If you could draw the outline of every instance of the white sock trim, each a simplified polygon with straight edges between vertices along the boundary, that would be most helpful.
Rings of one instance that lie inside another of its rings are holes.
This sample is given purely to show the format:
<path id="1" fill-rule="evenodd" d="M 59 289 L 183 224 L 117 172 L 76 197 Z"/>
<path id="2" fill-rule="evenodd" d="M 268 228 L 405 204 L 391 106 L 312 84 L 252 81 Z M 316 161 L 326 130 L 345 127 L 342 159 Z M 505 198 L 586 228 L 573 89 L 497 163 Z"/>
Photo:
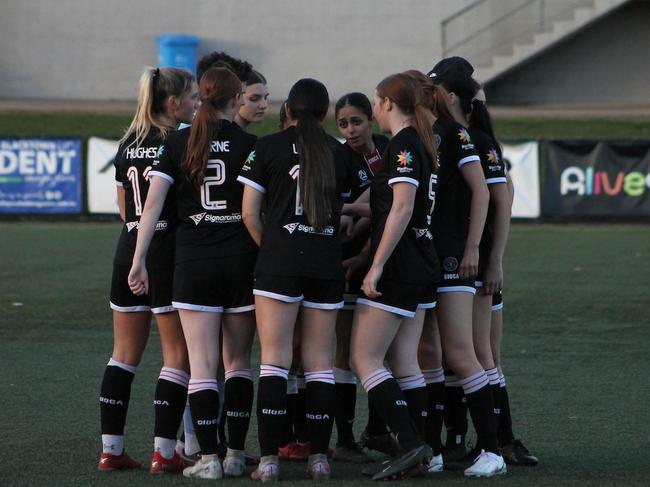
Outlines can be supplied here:
<path id="1" fill-rule="evenodd" d="M 166 367 L 163 367 L 160 372 L 159 379 L 165 380 L 174 383 L 183 387 L 187 387 L 190 379 L 190 375 L 184 370 Z"/>
<path id="2" fill-rule="evenodd" d="M 385 381 L 389 379 L 393 378 L 390 372 L 384 368 L 381 368 L 376 370 L 371 373 L 366 377 L 361 380 L 363 388 L 368 392 L 375 387 Z"/>
<path id="3" fill-rule="evenodd" d="M 333 368 L 335 383 L 351 384 L 356 385 L 357 381 L 356 375 L 352 371 L 338 368 Z"/>
<path id="4" fill-rule="evenodd" d="M 134 366 L 122 363 L 117 361 L 112 358 L 111 357 L 107 365 L 108 366 L 113 366 L 118 367 L 124 370 L 133 374 L 135 374 L 138 366 Z"/>
<path id="5" fill-rule="evenodd" d="M 313 382 L 321 382 L 334 385 L 335 382 L 333 370 L 330 369 L 328 370 L 305 372 L 305 380 L 306 384 Z"/>
<path id="6" fill-rule="evenodd" d="M 205 390 L 212 390 L 218 393 L 219 391 L 218 383 L 216 379 L 197 379 L 191 378 L 189 382 L 188 389 L 188 394 L 190 394 Z"/>

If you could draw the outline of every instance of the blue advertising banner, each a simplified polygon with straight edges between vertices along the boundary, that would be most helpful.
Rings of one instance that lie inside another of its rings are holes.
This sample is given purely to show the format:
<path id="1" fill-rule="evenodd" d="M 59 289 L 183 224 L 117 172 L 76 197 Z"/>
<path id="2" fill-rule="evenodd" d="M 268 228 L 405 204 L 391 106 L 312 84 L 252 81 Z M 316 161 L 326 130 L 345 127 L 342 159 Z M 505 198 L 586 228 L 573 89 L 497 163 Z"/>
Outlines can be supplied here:
<path id="1" fill-rule="evenodd" d="M 81 140 L 66 138 L 0 138 L 0 213 L 81 213 Z"/>

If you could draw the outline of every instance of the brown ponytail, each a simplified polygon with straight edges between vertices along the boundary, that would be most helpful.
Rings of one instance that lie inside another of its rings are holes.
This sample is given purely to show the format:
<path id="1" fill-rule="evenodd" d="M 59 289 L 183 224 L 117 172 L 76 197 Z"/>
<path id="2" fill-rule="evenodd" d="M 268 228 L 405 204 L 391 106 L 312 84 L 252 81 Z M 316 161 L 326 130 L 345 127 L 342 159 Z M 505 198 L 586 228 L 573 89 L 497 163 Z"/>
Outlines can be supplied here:
<path id="1" fill-rule="evenodd" d="M 182 167 L 188 178 L 198 190 L 202 184 L 209 156 L 211 142 L 221 129 L 222 123 L 218 111 L 224 109 L 229 101 L 233 99 L 237 94 L 241 93 L 242 83 L 233 72 L 225 68 L 211 68 L 205 72 L 201 78 L 199 89 L 199 93 L 202 103 L 193 121 Z"/>

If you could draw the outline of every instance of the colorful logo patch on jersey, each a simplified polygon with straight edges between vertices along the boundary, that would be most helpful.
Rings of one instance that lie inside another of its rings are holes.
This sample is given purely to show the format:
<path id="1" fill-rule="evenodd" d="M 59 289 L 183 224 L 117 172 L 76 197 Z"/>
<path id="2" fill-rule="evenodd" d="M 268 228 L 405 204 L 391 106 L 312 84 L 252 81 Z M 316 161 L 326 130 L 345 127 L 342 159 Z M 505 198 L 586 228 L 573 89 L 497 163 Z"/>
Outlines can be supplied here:
<path id="1" fill-rule="evenodd" d="M 247 165 L 251 165 L 253 163 L 256 156 L 256 152 L 252 150 L 245 161 L 246 166 Z"/>
<path id="2" fill-rule="evenodd" d="M 132 230 L 138 226 L 138 222 L 126 222 L 127 232 L 131 232 L 131 230 Z"/>
<path id="3" fill-rule="evenodd" d="M 403 149 L 397 157 L 397 160 L 401 167 L 405 167 L 410 166 L 413 160 L 413 158 L 410 152 Z"/>
<path id="4" fill-rule="evenodd" d="M 192 215 L 189 216 L 190 219 L 198 226 L 198 225 L 203 219 L 206 214 L 206 212 L 203 212 L 203 213 Z"/>
<path id="5" fill-rule="evenodd" d="M 283 229 L 284 228 L 291 234 L 295 231 L 299 224 L 297 221 L 296 223 L 292 223 L 285 225 L 284 225 Z"/>
<path id="6" fill-rule="evenodd" d="M 443 261 L 442 265 L 444 270 L 448 272 L 452 272 L 458 269 L 458 260 L 454 257 L 446 257 Z"/>
<path id="7" fill-rule="evenodd" d="M 156 157 L 159 158 L 161 157 L 164 151 L 164 145 L 160 145 L 162 146 L 159 146 Z"/>
<path id="8" fill-rule="evenodd" d="M 460 128 L 458 135 L 461 142 L 465 144 L 470 143 L 471 139 L 469 134 L 465 128 Z"/>
<path id="9" fill-rule="evenodd" d="M 499 158 L 498 154 L 496 150 L 497 149 L 491 148 L 487 155 L 488 160 L 491 164 L 495 164 L 499 162 Z"/>

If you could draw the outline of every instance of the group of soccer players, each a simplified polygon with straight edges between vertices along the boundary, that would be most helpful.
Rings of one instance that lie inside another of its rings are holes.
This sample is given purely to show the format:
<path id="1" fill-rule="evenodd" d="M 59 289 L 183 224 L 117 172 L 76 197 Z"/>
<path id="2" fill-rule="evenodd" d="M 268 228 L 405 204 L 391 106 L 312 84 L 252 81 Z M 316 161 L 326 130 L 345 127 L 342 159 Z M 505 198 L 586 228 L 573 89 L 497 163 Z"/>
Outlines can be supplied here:
<path id="1" fill-rule="evenodd" d="M 268 107 L 266 79 L 246 62 L 214 52 L 198 61 L 197 82 L 189 72 L 173 68 L 148 68 L 141 77 L 137 111 L 115 157 L 118 203 L 124 224 L 114 260 L 110 302 L 114 319 L 114 348 L 102 382 L 100 397 L 102 441 L 99 470 L 140 468 L 124 451 L 124 430 L 132 381 L 148 338 L 152 312 L 162 340 L 163 364 L 155 391 L 154 453 L 148 471 L 209 479 L 243 476 L 249 463 L 256 463 L 250 478 L 267 482 L 280 478 L 279 459 L 307 459 L 307 475 L 314 480 L 330 478 L 330 460 L 371 462 L 363 447 L 387 453 L 390 458 L 363 471 L 376 480 L 462 468 L 466 476 L 483 477 L 506 473 L 506 463 L 534 465 L 538 460 L 513 436 L 505 383 L 499 364 L 502 267 L 513 193 L 481 90 L 466 59 L 443 59 L 427 75 L 414 70 L 389 76 L 377 84 L 372 102 L 359 92 L 346 95 L 336 103 L 335 117 L 344 145 L 326 133 L 322 127 L 330 102 L 326 86 L 314 79 L 301 79 L 293 85 L 282 108 L 280 132 L 257 139 L 245 127 L 262 120 Z M 244 449 L 255 395 L 250 355 L 257 330 L 261 349 L 257 402 L 259 460 L 254 462 Z M 358 444 L 352 433 L 358 380 L 368 393 L 368 422 Z M 475 448 L 466 451 L 467 410 L 478 434 Z M 335 451 L 328 448 L 335 419 L 339 434 Z M 392 139 L 371 133 L 373 122 Z M 443 424 L 448 425 L 445 446 L 441 440 Z"/>

